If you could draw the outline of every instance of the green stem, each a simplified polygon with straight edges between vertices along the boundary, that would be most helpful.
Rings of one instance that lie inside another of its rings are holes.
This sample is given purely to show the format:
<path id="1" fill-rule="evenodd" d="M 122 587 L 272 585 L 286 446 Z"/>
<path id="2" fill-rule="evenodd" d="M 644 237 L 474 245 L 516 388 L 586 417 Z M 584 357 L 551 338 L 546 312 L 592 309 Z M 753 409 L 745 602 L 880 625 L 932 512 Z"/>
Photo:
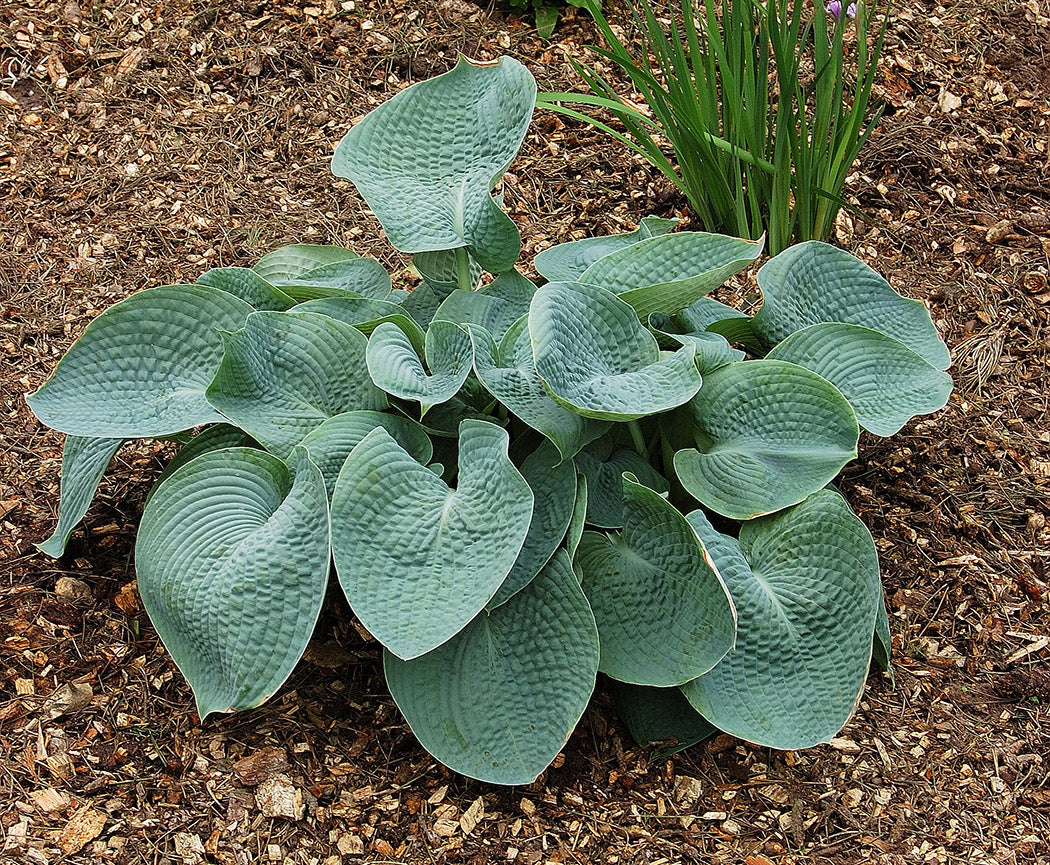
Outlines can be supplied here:
<path id="1" fill-rule="evenodd" d="M 473 289 L 471 282 L 470 275 L 469 256 L 465 247 L 460 247 L 455 249 L 456 262 L 457 282 L 459 288 L 468 291 Z"/>
<path id="2" fill-rule="evenodd" d="M 631 434 L 633 444 L 638 454 L 647 460 L 649 459 L 649 455 L 640 426 L 637 420 L 630 420 L 627 424 Z"/>

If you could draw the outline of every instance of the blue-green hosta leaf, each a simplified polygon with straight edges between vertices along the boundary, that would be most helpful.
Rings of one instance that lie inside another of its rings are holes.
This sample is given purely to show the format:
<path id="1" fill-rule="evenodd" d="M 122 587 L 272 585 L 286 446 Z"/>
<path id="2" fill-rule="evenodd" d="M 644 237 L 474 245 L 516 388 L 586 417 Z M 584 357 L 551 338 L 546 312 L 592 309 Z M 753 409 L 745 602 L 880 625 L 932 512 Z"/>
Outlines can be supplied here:
<path id="1" fill-rule="evenodd" d="M 574 729 L 594 689 L 598 657 L 598 638 L 593 617 L 564 552 L 559 551 L 532 583 L 499 608 L 481 613 L 460 633 L 430 653 L 406 662 L 386 652 L 384 666 L 390 692 L 420 742 L 432 755 L 456 772 L 490 783 L 523 784 L 531 782 L 552 762 Z"/>
<path id="2" fill-rule="evenodd" d="M 240 267 L 225 267 L 212 269 L 202 274 L 195 282 L 199 285 L 206 285 L 223 290 L 249 303 L 254 309 L 263 310 L 284 311 L 295 305 L 295 299 L 269 283 L 253 270 Z"/>
<path id="3" fill-rule="evenodd" d="M 178 453 L 164 469 L 158 477 L 147 496 L 147 503 L 163 482 L 183 465 L 203 454 L 216 450 L 234 447 L 255 447 L 255 441 L 241 429 L 226 423 L 220 423 L 208 427 L 185 443 Z"/>
<path id="4" fill-rule="evenodd" d="M 879 331 L 897 339 L 924 358 L 940 371 L 950 366 L 950 357 L 923 303 L 900 295 L 878 274 L 863 262 L 841 249 L 816 241 L 807 241 L 787 248 L 769 261 L 759 270 L 758 281 L 763 294 L 763 304 L 753 320 L 755 330 L 768 346 L 775 345 L 794 332 L 810 325 L 825 322 L 841 322 L 855 324 Z"/>
<path id="5" fill-rule="evenodd" d="M 107 309 L 92 322 L 59 363 L 53 377 L 26 400 L 38 418 L 49 426 L 75 436 L 125 438 L 164 436 L 223 419 L 205 399 L 205 391 L 219 367 L 223 353 L 222 331 L 240 329 L 253 307 L 222 290 L 199 285 L 175 285 L 141 291 Z"/>
<path id="6" fill-rule="evenodd" d="M 670 756 L 715 734 L 719 731 L 692 707 L 679 688 L 657 688 L 629 684 L 610 679 L 607 686 L 614 708 L 627 727 L 635 741 L 642 746 L 658 743 L 665 745 L 658 752 L 661 757 Z"/>
<path id="7" fill-rule="evenodd" d="M 848 461 L 856 457 L 859 429 L 853 412 L 845 398 L 827 381 L 803 367 L 777 360 L 762 360 L 731 364 L 706 376 L 702 390 L 688 405 L 697 447 L 680 450 L 674 455 L 674 468 L 684 488 L 701 503 L 724 516 L 745 520 L 793 505 L 830 482 Z"/>
<path id="8" fill-rule="evenodd" d="M 200 717 L 257 706 L 271 696 L 286 679 L 304 651 L 318 617 L 327 584 L 330 555 L 327 499 L 322 475 L 303 450 L 293 452 L 287 465 L 263 450 L 234 448 L 209 452 L 184 465 L 159 487 L 145 508 L 136 543 L 135 560 L 139 590 L 147 612 L 170 655 L 193 688 Z"/>
<path id="9" fill-rule="evenodd" d="M 702 297 L 689 307 L 678 312 L 673 318 L 681 332 L 685 333 L 706 331 L 720 335 L 732 344 L 741 344 L 751 352 L 759 355 L 764 354 L 765 348 L 754 331 L 751 317 L 709 297 Z"/>
<path id="10" fill-rule="evenodd" d="M 791 362 L 815 372 L 835 385 L 853 407 L 861 427 L 880 436 L 891 436 L 914 416 L 934 412 L 944 407 L 953 387 L 952 379 L 898 340 L 883 333 L 856 325 L 840 323 L 821 323 L 796 331 L 772 349 L 766 357 Z"/>
<path id="11" fill-rule="evenodd" d="M 280 279 L 278 285 L 284 292 L 304 300 L 308 295 L 330 296 L 330 292 L 349 292 L 355 295 L 376 300 L 385 300 L 390 294 L 392 286 L 389 274 L 378 261 L 365 256 L 333 262 L 307 271 L 298 276 Z"/>
<path id="12" fill-rule="evenodd" d="M 435 314 L 434 319 L 449 321 L 459 324 L 473 324 L 483 327 L 493 338 L 498 345 L 509 329 L 529 311 L 531 300 L 536 291 L 535 285 L 516 270 L 511 270 L 497 277 L 492 283 L 475 291 L 454 290 L 442 303 Z"/>
<path id="13" fill-rule="evenodd" d="M 400 304 L 403 310 L 407 314 L 423 328 L 428 328 L 440 304 L 441 300 L 430 286 L 424 282 L 407 294 Z"/>
<path id="14" fill-rule="evenodd" d="M 337 262 L 351 260 L 359 258 L 358 254 L 348 249 L 336 246 L 308 244 L 293 244 L 278 249 L 264 255 L 252 268 L 262 278 L 274 285 L 286 281 L 293 280 L 310 271 Z"/>
<path id="15" fill-rule="evenodd" d="M 577 467 L 587 480 L 586 522 L 594 527 L 613 529 L 623 528 L 624 522 L 623 491 L 623 473 L 628 472 L 634 475 L 647 487 L 666 494 L 670 488 L 668 481 L 655 470 L 648 461 L 632 450 L 614 447 L 609 439 L 604 438 L 588 446 L 573 458 Z"/>
<path id="16" fill-rule="evenodd" d="M 693 359 L 693 346 L 685 346 L 672 354 L 662 356 L 655 338 L 640 323 L 633 309 L 606 289 L 583 284 L 550 283 L 535 293 L 528 318 L 536 370 L 556 402 L 582 416 L 615 421 L 631 420 L 670 409 L 687 402 L 700 388 L 701 380 Z"/>
<path id="17" fill-rule="evenodd" d="M 323 474 L 329 498 L 333 493 L 337 477 L 342 466 L 352 449 L 372 430 L 380 427 L 386 430 L 403 449 L 416 461 L 422 464 L 428 463 L 433 455 L 432 443 L 423 428 L 411 419 L 385 412 L 369 411 L 352 411 L 331 417 L 303 438 L 301 446 L 307 449 L 311 459 Z"/>
<path id="18" fill-rule="evenodd" d="M 574 560 L 576 552 L 585 529 L 588 504 L 588 484 L 586 475 L 576 469 L 576 490 L 571 520 L 566 533 L 565 548 L 570 560 Z"/>
<path id="19" fill-rule="evenodd" d="M 332 501 L 333 549 L 338 577 L 352 607 L 368 630 L 394 654 L 407 660 L 429 652 L 462 630 L 488 603 L 510 571 L 522 547 L 532 515 L 533 493 L 507 456 L 508 434 L 495 424 L 467 420 L 461 425 L 457 489 L 451 490 L 440 478 L 415 460 L 383 429 L 372 430 L 353 450 L 340 471 Z"/>
<path id="20" fill-rule="evenodd" d="M 370 336 L 377 326 L 384 323 L 392 323 L 401 329 L 408 337 L 417 354 L 421 355 L 425 353 L 425 333 L 412 317 L 398 304 L 389 301 L 364 298 L 342 297 L 325 297 L 304 302 L 294 307 L 294 312 L 315 312 L 330 316 L 353 326 L 366 336 Z"/>
<path id="21" fill-rule="evenodd" d="M 587 443 L 600 436 L 609 427 L 606 422 L 580 416 L 562 407 L 551 398 L 535 370 L 528 331 L 527 318 L 523 317 L 505 335 L 503 350 L 498 350 L 489 332 L 475 325 L 468 325 L 474 348 L 474 368 L 477 376 L 488 391 L 525 423 L 545 436 L 557 447 L 563 459 L 569 459 Z"/>
<path id="22" fill-rule="evenodd" d="M 722 366 L 745 359 L 745 352 L 732 348 L 724 336 L 706 331 L 683 333 L 676 332 L 669 317 L 661 313 L 653 313 L 648 316 L 648 327 L 654 334 L 662 347 L 669 347 L 692 344 L 695 351 L 695 361 L 700 374 L 704 375 Z"/>
<path id="23" fill-rule="evenodd" d="M 464 247 L 488 272 L 499 273 L 512 269 L 520 253 L 521 241 L 516 227 L 489 194 L 512 162 L 524 138 L 535 104 L 536 84 L 528 69 L 506 56 L 497 63 L 478 64 L 461 57 L 453 71 L 411 86 L 374 110 L 348 132 L 337 148 L 332 164 L 333 173 L 353 181 L 382 224 L 392 244 L 402 251 L 415 253 Z"/>
<path id="24" fill-rule="evenodd" d="M 529 583 L 546 564 L 565 538 L 576 502 L 577 484 L 577 472 L 571 460 L 562 460 L 556 447 L 545 439 L 538 449 L 523 461 L 520 471 L 533 492 L 534 504 L 531 523 L 520 553 L 505 581 L 487 605 L 489 610 L 504 603 Z"/>
<path id="25" fill-rule="evenodd" d="M 653 312 L 674 313 L 690 305 L 756 259 L 762 250 L 763 242 L 701 232 L 679 232 L 650 238 L 607 255 L 595 262 L 579 278 L 579 282 L 600 286 L 613 293 L 634 308 L 643 321 Z"/>
<path id="26" fill-rule="evenodd" d="M 35 546 L 47 555 L 57 559 L 63 554 L 70 535 L 86 514 L 106 468 L 123 442 L 123 438 L 98 438 L 67 435 L 63 449 L 58 522 L 51 536 Z"/>
<path id="27" fill-rule="evenodd" d="M 459 254 L 455 248 L 417 253 L 412 257 L 412 264 L 425 282 L 439 297 L 444 298 L 454 291 L 460 288 L 459 279 L 460 255 L 466 254 L 467 278 L 471 291 L 477 287 L 484 271 L 477 261 L 464 250 Z"/>
<path id="28" fill-rule="evenodd" d="M 648 216 L 642 219 L 638 228 L 633 232 L 586 238 L 556 245 L 540 252 L 534 259 L 534 268 L 549 282 L 577 282 L 589 267 L 601 258 L 651 237 L 665 235 L 676 225 L 679 220 Z"/>
<path id="29" fill-rule="evenodd" d="M 404 399 L 418 401 L 423 415 L 433 406 L 450 400 L 464 384 L 473 364 L 473 350 L 469 333 L 458 325 L 445 321 L 433 321 L 425 335 L 425 356 L 430 373 L 425 369 L 408 336 L 398 327 L 391 323 L 380 324 L 373 332 L 369 340 L 366 354 L 368 371 L 376 385 L 391 395 Z"/>
<path id="30" fill-rule="evenodd" d="M 302 438 L 330 417 L 347 411 L 381 409 L 388 405 L 385 394 L 372 383 L 365 365 L 366 337 L 353 327 L 323 314 L 259 312 L 249 316 L 242 330 L 224 335 L 225 355 L 207 394 L 209 402 L 228 419 L 278 455 L 286 455 Z"/>
<path id="31" fill-rule="evenodd" d="M 780 749 L 797 749 L 828 741 L 847 721 L 863 688 L 872 651 L 872 636 L 881 591 L 876 550 L 868 531 L 836 492 L 823 489 L 792 509 L 742 525 L 739 541 L 717 533 L 699 510 L 688 517 L 725 579 L 738 612 L 737 645 L 716 668 L 682 687 L 690 703 L 718 728 L 751 742 Z"/>
<path id="32" fill-rule="evenodd" d="M 607 535 L 585 531 L 574 560 L 583 574 L 582 587 L 592 607 L 598 628 L 601 647 L 600 671 L 615 679 L 634 684 L 667 687 L 682 684 L 710 670 L 733 646 L 735 630 L 734 608 L 720 577 L 684 516 L 662 496 L 626 475 L 623 480 L 625 526 L 621 534 Z"/>
<path id="33" fill-rule="evenodd" d="M 878 671 L 888 673 L 891 681 L 895 682 L 895 678 L 891 664 L 892 642 L 884 595 L 880 590 L 880 601 L 877 606 L 877 612 L 874 633 L 872 657 L 873 664 Z"/>

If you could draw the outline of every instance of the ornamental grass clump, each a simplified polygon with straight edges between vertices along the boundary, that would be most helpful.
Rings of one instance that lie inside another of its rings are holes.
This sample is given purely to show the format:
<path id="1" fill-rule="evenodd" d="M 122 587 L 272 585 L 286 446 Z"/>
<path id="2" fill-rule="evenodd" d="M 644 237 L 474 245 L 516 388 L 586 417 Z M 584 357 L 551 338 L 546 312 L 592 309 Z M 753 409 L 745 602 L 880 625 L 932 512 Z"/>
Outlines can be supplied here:
<path id="1" fill-rule="evenodd" d="M 839 0 L 813 6 L 793 0 L 681 0 L 660 4 L 629 0 L 633 25 L 639 36 L 637 45 L 613 29 L 594 0 L 580 0 L 597 24 L 606 46 L 593 49 L 627 76 L 636 94 L 627 94 L 592 65 L 574 64 L 592 93 L 544 93 L 542 106 L 584 121 L 612 135 L 642 155 L 680 189 L 706 229 L 753 238 L 766 236 L 773 255 L 796 241 L 828 240 L 843 203 L 842 190 L 857 156 L 877 124 L 881 111 L 867 112 L 883 42 L 885 13 L 878 22 L 874 3 L 850 3 L 844 17 Z M 579 108 L 602 108 L 622 124 L 622 132 Z"/>
<path id="2" fill-rule="evenodd" d="M 761 254 L 761 243 L 714 234 L 672 231 L 671 221 L 646 218 L 635 232 L 554 245 L 535 258 L 542 286 L 519 271 L 520 234 L 491 193 L 522 144 L 535 105 L 535 80 L 520 63 L 506 58 L 488 65 L 461 60 L 452 71 L 399 93 L 350 130 L 336 151 L 332 170 L 354 182 L 398 249 L 410 254 L 423 282 L 407 292 L 374 260 L 337 246 L 292 245 L 267 253 L 253 266 L 210 269 L 194 283 L 141 290 L 95 318 L 28 403 L 43 422 L 66 434 L 58 527 L 40 549 L 59 557 L 116 450 L 127 440 L 154 436 L 184 443 L 146 502 L 134 554 L 139 591 L 157 633 L 193 689 L 200 716 L 249 709 L 272 697 L 304 653 L 321 607 L 332 565 L 353 612 L 384 647 L 384 672 L 394 699 L 423 746 L 457 773 L 505 785 L 532 781 L 564 747 L 603 673 L 617 708 L 638 740 L 690 745 L 717 729 L 774 748 L 802 748 L 830 739 L 850 717 L 871 665 L 888 670 L 890 641 L 873 539 L 831 482 L 857 451 L 859 429 L 890 436 L 913 416 L 940 409 L 951 389 L 948 354 L 921 302 L 905 299 L 857 258 L 823 243 L 801 243 L 768 260 L 758 273 L 764 304 L 753 318 L 706 296 Z"/>

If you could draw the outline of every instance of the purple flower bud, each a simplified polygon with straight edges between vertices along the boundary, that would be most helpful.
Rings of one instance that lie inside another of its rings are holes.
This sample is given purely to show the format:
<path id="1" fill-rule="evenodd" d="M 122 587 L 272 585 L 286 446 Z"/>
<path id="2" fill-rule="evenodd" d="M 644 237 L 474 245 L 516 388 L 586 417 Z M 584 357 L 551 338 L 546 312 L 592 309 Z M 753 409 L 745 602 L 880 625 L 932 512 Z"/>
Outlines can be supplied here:
<path id="1" fill-rule="evenodd" d="M 826 12 L 834 18 L 837 19 L 841 16 L 842 6 L 841 0 L 829 0 L 826 5 Z"/>
<path id="2" fill-rule="evenodd" d="M 856 17 L 857 7 L 855 2 L 851 2 L 847 9 L 847 16 L 852 19 Z"/>

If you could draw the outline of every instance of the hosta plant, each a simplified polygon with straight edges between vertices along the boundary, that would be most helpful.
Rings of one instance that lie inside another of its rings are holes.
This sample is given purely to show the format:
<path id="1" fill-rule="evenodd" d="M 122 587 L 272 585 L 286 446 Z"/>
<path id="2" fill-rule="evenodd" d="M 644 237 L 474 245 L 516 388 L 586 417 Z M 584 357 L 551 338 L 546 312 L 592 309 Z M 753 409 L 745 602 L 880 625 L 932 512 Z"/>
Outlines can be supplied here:
<path id="1" fill-rule="evenodd" d="M 773 748 L 801 748 L 830 739 L 853 711 L 870 665 L 888 666 L 889 640 L 873 539 L 831 483 L 857 451 L 859 429 L 890 436 L 913 416 L 941 408 L 951 388 L 947 354 L 922 303 L 902 297 L 860 260 L 821 242 L 796 245 L 766 262 L 757 275 L 764 302 L 753 318 L 707 297 L 715 287 L 759 258 L 760 243 L 712 234 L 672 231 L 672 222 L 646 217 L 635 232 L 554 245 L 535 258 L 542 286 L 517 269 L 521 236 L 492 193 L 523 142 L 535 102 L 535 83 L 523 65 L 506 58 L 490 65 L 462 61 L 449 73 L 404 90 L 351 129 L 334 154 L 333 171 L 354 181 L 396 248 L 410 254 L 423 281 L 406 291 L 374 260 L 336 246 L 294 245 L 267 254 L 252 267 L 210 269 L 193 284 L 144 289 L 93 320 L 29 403 L 41 421 L 66 434 L 58 527 L 41 549 L 60 556 L 115 451 L 128 439 L 159 436 L 185 443 L 147 500 L 134 552 L 139 591 L 159 636 L 194 690 L 200 717 L 258 706 L 280 687 L 307 648 L 332 566 L 353 612 L 384 647 L 384 672 L 394 699 L 422 744 L 445 765 L 474 778 L 505 784 L 529 782 L 550 763 L 578 722 L 602 672 L 618 709 L 637 738 L 687 745 L 718 729 Z"/>

